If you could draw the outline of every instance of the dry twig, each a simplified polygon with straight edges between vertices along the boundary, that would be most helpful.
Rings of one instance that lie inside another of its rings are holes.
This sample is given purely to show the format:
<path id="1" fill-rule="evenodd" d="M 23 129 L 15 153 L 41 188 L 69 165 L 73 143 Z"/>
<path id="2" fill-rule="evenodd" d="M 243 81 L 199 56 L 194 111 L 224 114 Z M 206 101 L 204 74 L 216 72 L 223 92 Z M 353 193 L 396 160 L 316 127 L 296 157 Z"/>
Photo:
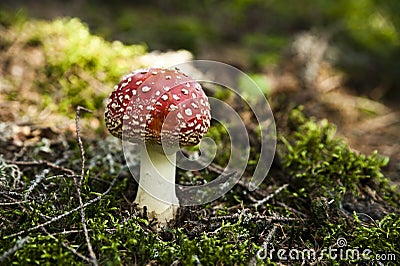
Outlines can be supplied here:
<path id="1" fill-rule="evenodd" d="M 84 177 L 85 167 L 85 152 L 83 146 L 82 140 L 80 134 L 80 127 L 79 123 L 80 117 L 80 110 L 91 112 L 91 111 L 83 107 L 79 106 L 76 109 L 76 134 L 78 145 L 80 149 L 82 162 L 81 163 L 81 174 L 78 181 L 75 177 L 74 182 L 76 187 L 77 195 L 79 200 L 81 219 L 82 227 L 84 232 L 85 238 L 88 248 L 88 249 L 92 264 L 97 266 L 98 265 L 96 256 L 93 250 L 90 240 L 89 234 L 87 229 L 87 225 L 83 203 L 81 195 L 81 191 L 82 181 Z"/>
<path id="2" fill-rule="evenodd" d="M 276 190 L 275 191 L 274 193 L 266 197 L 261 200 L 260 200 L 253 204 L 254 207 L 257 207 L 265 203 L 274 197 L 278 194 L 289 185 L 287 184 L 285 184 L 283 185 Z"/>
<path id="3" fill-rule="evenodd" d="M 16 205 L 23 204 L 31 201 L 27 200 L 23 200 L 23 201 L 7 202 L 0 202 L 0 206 L 7 206 Z"/>
<path id="4" fill-rule="evenodd" d="M 3 237 L 7 239 L 27 233 L 31 232 L 40 228 L 46 226 L 74 213 L 82 208 L 85 208 L 100 200 L 103 197 L 110 192 L 115 183 L 119 176 L 118 174 L 112 181 L 109 186 L 107 190 L 100 195 L 93 199 L 87 202 L 81 206 L 79 206 L 71 210 L 53 218 L 50 220 L 44 223 L 35 226 L 30 228 L 27 230 L 23 230 L 16 233 L 9 235 Z"/>
<path id="5" fill-rule="evenodd" d="M 11 163 L 16 165 L 25 166 L 35 166 L 42 165 L 58 170 L 65 172 L 69 174 L 73 175 L 76 173 L 72 170 L 58 165 L 45 160 L 35 161 L 27 162 L 23 161 L 19 161 L 5 160 L 6 163 Z"/>
<path id="6" fill-rule="evenodd" d="M 7 259 L 7 258 L 18 250 L 22 248 L 24 244 L 28 242 L 30 238 L 31 237 L 27 236 L 25 238 L 18 240 L 16 244 L 11 248 L 3 253 L 3 254 L 0 258 L 0 262 L 1 262 Z"/>
<path id="7" fill-rule="evenodd" d="M 61 245 L 63 246 L 70 251 L 75 255 L 80 258 L 86 261 L 86 262 L 90 262 L 90 259 L 85 256 L 74 249 L 70 247 L 70 246 L 65 243 L 61 241 Z M 41 228 L 48 236 L 57 241 L 58 239 L 56 238 L 51 234 L 43 227 Z"/>

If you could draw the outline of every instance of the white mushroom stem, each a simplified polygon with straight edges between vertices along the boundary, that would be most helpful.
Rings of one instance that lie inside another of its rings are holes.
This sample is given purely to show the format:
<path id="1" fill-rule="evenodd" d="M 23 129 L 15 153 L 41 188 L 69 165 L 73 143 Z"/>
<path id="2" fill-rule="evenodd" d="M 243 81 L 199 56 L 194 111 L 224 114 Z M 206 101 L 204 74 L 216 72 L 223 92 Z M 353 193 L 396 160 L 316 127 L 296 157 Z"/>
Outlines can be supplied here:
<path id="1" fill-rule="evenodd" d="M 140 176 L 138 192 L 135 201 L 141 207 L 147 206 L 147 210 L 150 218 L 156 217 L 160 223 L 164 224 L 174 218 L 179 204 L 178 198 L 176 197 L 175 186 L 176 153 L 165 154 L 161 145 L 143 145 L 141 148 L 141 157 Z"/>

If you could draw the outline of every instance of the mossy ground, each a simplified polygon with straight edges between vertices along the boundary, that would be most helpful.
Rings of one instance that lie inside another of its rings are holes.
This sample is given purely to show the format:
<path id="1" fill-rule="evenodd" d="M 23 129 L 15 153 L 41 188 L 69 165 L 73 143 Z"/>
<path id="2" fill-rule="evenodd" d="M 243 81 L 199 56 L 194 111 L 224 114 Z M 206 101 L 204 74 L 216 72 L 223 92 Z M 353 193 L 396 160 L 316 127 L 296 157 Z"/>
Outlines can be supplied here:
<path id="1" fill-rule="evenodd" d="M 118 77 L 131 68 L 141 67 L 139 57 L 146 52 L 143 46 L 125 46 L 120 43 L 110 43 L 91 34 L 77 19 L 48 22 L 27 21 L 1 27 L 1 39 L 3 71 L 1 100 L 10 108 L 18 100 L 20 106 L 31 106 L 36 115 L 42 109 L 59 113 L 50 125 L 29 123 L 23 119 L 27 112 L 21 108 L 18 115 L 7 117 L 7 112 L 2 111 L 0 145 L 0 263 L 8 265 L 34 265 L 38 264 L 81 265 L 93 263 L 103 265 L 242 265 L 295 264 L 310 263 L 343 265 L 358 262 L 354 257 L 337 256 L 333 258 L 322 251 L 330 248 L 368 250 L 372 252 L 364 261 L 374 263 L 385 254 L 389 264 L 395 264 L 400 257 L 399 234 L 400 221 L 398 188 L 393 186 L 382 170 L 389 160 L 375 153 L 365 155 L 351 149 L 347 143 L 335 135 L 335 126 L 327 121 L 308 117 L 302 109 L 286 103 L 275 92 L 276 102 L 270 94 L 280 134 L 276 157 L 268 177 L 256 191 L 248 191 L 247 184 L 252 175 L 251 167 L 230 192 L 212 203 L 200 206 L 182 208 L 175 222 L 159 231 L 154 229 L 154 223 L 132 203 L 136 193 L 137 185 L 125 162 L 120 143 L 112 137 L 106 137 L 102 123 L 102 99 L 108 94 L 107 90 L 96 91 L 96 86 L 111 88 Z M 179 170 L 177 179 L 179 183 L 204 182 L 219 174 L 218 170 L 228 156 L 221 154 L 211 166 L 194 174 Z M 76 105 L 83 105 L 95 112 L 89 114 L 81 111 L 80 146 L 73 121 Z M 209 134 L 229 147 L 229 141 L 216 126 Z M 70 34 L 80 32 L 89 48 L 79 47 Z M 317 255 L 309 258 L 299 253 L 289 254 L 290 250 L 315 251 Z M 17 56 L 19 52 L 37 56 L 37 63 Z M 213 96 L 231 101 L 224 92 L 215 91 Z M 257 145 L 257 128 L 249 127 L 249 131 Z M 233 101 L 231 105 L 247 114 L 246 108 Z M 31 78 L 23 79 L 17 73 L 23 65 L 23 74 Z M 257 161 L 257 153 L 253 149 L 250 160 Z M 347 240 L 346 246 L 339 247 L 338 239 Z M 61 121 L 68 123 L 70 127 L 57 127 Z M 64 45 L 63 50 L 55 49 L 61 40 Z M 34 31 L 35 25 L 40 25 L 40 31 Z M 104 55 L 104 61 L 98 59 L 99 54 Z M 279 248 L 287 254 L 278 253 Z M 115 61 L 120 68 L 114 68 Z M 92 128 L 98 128 L 94 134 Z"/>

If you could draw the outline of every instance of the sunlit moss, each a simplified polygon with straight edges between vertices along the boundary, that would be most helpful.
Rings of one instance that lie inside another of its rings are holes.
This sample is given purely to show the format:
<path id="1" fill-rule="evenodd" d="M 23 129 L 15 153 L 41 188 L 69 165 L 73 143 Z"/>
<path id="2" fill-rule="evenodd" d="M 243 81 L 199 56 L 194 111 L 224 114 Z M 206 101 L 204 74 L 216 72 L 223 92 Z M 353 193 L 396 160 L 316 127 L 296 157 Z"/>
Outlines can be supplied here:
<path id="1" fill-rule="evenodd" d="M 345 192 L 348 191 L 358 194 L 358 186 L 363 182 L 371 181 L 381 185 L 388 182 L 387 181 L 380 169 L 388 163 L 388 158 L 380 156 L 375 152 L 368 156 L 351 150 L 349 146 L 342 139 L 335 137 L 335 126 L 326 120 L 318 122 L 311 120 L 307 120 L 300 110 L 294 109 L 290 115 L 290 123 L 297 128 L 289 140 L 283 136 L 281 139 L 285 144 L 287 149 L 286 153 L 282 155 L 284 159 L 284 165 L 294 177 L 293 181 L 303 188 L 305 193 L 310 193 L 314 196 L 322 196 L 341 200 Z M 383 185 L 386 189 L 390 189 L 387 185 Z"/>
<path id="2" fill-rule="evenodd" d="M 24 23 L 16 25 L 13 30 L 15 34 L 19 35 L 19 42 L 29 46 L 42 47 L 45 59 L 45 65 L 40 74 L 44 74 L 45 78 L 38 77 L 37 83 L 41 93 L 46 101 L 44 101 L 46 106 L 52 106 L 64 114 L 72 116 L 74 107 L 78 105 L 82 105 L 90 109 L 95 110 L 102 108 L 104 98 L 108 95 L 114 84 L 125 74 L 141 66 L 137 59 L 147 51 L 143 45 L 125 45 L 118 41 L 109 42 L 100 37 L 90 33 L 88 27 L 77 18 L 68 19 L 64 18 L 49 22 L 30 20 Z"/>

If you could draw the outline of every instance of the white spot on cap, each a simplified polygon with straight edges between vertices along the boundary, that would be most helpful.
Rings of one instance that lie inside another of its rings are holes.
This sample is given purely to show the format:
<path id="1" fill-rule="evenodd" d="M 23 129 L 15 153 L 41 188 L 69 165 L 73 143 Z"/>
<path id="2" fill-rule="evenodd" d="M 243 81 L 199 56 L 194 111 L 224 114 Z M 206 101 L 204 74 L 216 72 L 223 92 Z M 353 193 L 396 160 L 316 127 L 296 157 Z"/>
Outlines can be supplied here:
<path id="1" fill-rule="evenodd" d="M 187 82 L 186 85 L 186 87 L 190 88 L 190 86 L 191 86 L 189 82 Z"/>
<path id="2" fill-rule="evenodd" d="M 148 86 L 143 86 L 142 89 L 143 92 L 147 92 L 151 90 L 152 89 Z"/>
<path id="3" fill-rule="evenodd" d="M 191 104 L 194 109 L 198 109 L 199 108 L 197 104 L 193 102 Z"/>
<path id="4" fill-rule="evenodd" d="M 158 96 L 160 95 L 160 91 L 156 91 L 155 95 Z"/>
<path id="5" fill-rule="evenodd" d="M 132 94 L 134 97 L 137 93 L 137 91 L 136 90 L 132 90 Z"/>
<path id="6" fill-rule="evenodd" d="M 178 109 L 178 106 L 177 106 L 173 104 L 172 103 L 169 107 L 169 111 L 173 111 Z"/>
<path id="7" fill-rule="evenodd" d="M 143 81 L 142 80 L 139 80 L 135 83 L 138 87 L 141 83 L 142 84 Z"/>
<path id="8" fill-rule="evenodd" d="M 165 86 L 164 89 L 165 91 L 169 91 L 170 89 L 170 87 L 169 86 Z"/>
<path id="9" fill-rule="evenodd" d="M 188 95 L 189 91 L 188 90 L 183 88 L 182 90 L 181 90 L 184 95 Z"/>
<path id="10" fill-rule="evenodd" d="M 168 74 L 165 78 L 168 80 L 170 80 L 172 77 L 169 75 Z"/>
<path id="11" fill-rule="evenodd" d="M 178 96 L 175 94 L 172 95 L 172 96 L 174 100 L 179 101 L 180 100 L 179 96 Z"/>
<path id="12" fill-rule="evenodd" d="M 202 87 L 201 86 L 198 82 L 197 84 L 196 82 L 195 87 L 197 90 L 201 90 Z"/>
<path id="13" fill-rule="evenodd" d="M 129 100 L 130 100 L 130 97 L 127 93 L 124 97 L 124 99 Z"/>
<path id="14" fill-rule="evenodd" d="M 167 101 L 168 99 L 168 95 L 166 94 L 162 95 L 161 98 L 162 100 Z"/>
<path id="15" fill-rule="evenodd" d="M 194 93 L 192 93 L 192 97 L 193 99 L 197 98 L 197 95 Z"/>
<path id="16" fill-rule="evenodd" d="M 155 75 L 159 72 L 156 71 L 153 71 L 152 74 Z"/>
<path id="17" fill-rule="evenodd" d="M 184 118 L 181 113 L 177 113 L 177 118 L 182 119 Z"/>
<path id="18" fill-rule="evenodd" d="M 185 109 L 185 114 L 189 116 L 191 116 L 193 114 L 191 109 L 190 108 L 186 108 L 188 109 Z"/>

